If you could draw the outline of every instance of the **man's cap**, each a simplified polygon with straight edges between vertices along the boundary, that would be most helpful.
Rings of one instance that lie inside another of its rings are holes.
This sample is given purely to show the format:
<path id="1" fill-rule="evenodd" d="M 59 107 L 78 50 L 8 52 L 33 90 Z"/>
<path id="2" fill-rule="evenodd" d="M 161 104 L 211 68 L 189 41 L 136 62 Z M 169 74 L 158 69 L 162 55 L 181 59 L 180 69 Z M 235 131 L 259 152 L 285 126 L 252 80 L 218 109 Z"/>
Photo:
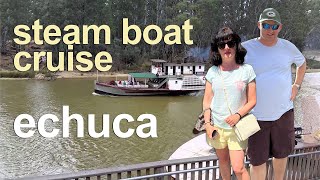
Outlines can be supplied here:
<path id="1" fill-rule="evenodd" d="M 262 21 L 270 20 L 274 21 L 278 24 L 281 24 L 281 20 L 280 15 L 274 8 L 268 8 L 266 9 L 261 13 L 259 18 L 259 22 L 264 22 Z"/>

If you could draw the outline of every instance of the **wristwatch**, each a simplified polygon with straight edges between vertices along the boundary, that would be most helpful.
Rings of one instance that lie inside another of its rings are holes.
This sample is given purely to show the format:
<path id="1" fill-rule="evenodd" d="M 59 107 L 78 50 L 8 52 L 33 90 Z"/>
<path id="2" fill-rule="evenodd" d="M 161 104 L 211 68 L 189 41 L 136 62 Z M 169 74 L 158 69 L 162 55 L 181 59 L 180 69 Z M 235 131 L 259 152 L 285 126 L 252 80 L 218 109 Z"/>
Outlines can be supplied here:
<path id="1" fill-rule="evenodd" d="M 300 91 L 301 85 L 294 83 L 293 86 L 296 86 Z"/>

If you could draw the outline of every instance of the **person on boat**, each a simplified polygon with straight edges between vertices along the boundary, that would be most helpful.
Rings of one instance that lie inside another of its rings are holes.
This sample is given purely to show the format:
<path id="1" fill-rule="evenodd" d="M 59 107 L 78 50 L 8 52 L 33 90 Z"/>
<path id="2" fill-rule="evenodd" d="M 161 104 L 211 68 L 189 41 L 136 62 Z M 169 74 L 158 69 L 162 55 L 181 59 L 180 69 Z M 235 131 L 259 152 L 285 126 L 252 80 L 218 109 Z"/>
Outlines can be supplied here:
<path id="1" fill-rule="evenodd" d="M 206 84 L 203 103 L 204 118 L 208 144 L 214 147 L 219 161 L 219 167 L 221 175 L 224 180 L 230 180 L 231 165 L 238 179 L 250 180 L 249 174 L 246 169 L 244 163 L 245 151 L 247 147 L 247 140 L 243 141 L 238 140 L 234 131 L 233 126 L 245 115 L 250 112 L 256 103 L 256 94 L 255 73 L 250 65 L 244 63 L 244 57 L 246 54 L 246 49 L 243 48 L 241 44 L 241 39 L 230 27 L 222 27 L 215 37 L 211 46 L 211 53 L 213 62 L 213 66 L 208 71 L 205 77 L 206 79 Z M 230 109 L 232 113 L 231 115 L 229 109 Z"/>
<path id="2" fill-rule="evenodd" d="M 260 15 L 257 26 L 260 31 L 260 36 L 242 43 L 248 52 L 245 57 L 245 62 L 252 65 L 257 75 L 257 104 L 251 112 L 257 117 L 261 130 L 250 137 L 248 143 L 248 153 L 251 165 L 251 177 L 255 180 L 266 179 L 266 163 L 270 157 L 273 157 L 274 180 L 284 179 L 287 162 L 287 158 L 293 151 L 295 146 L 294 117 L 293 102 L 298 92 L 303 80 L 306 69 L 306 63 L 305 58 L 295 45 L 289 41 L 278 37 L 278 35 L 282 28 L 280 13 L 273 8 L 266 8 Z M 296 64 L 296 76 L 294 82 L 292 82 L 291 64 Z"/>

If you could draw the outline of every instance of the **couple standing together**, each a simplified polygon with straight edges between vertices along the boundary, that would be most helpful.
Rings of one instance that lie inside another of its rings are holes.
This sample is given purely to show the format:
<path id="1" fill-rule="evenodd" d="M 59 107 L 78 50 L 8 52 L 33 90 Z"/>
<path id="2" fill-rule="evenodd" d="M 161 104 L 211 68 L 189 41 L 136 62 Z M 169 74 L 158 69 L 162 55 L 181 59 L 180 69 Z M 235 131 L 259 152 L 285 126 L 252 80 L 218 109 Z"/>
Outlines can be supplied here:
<path id="1" fill-rule="evenodd" d="M 222 28 L 215 37 L 211 46 L 211 51 L 213 59 L 213 65 L 208 71 L 206 78 L 206 85 L 203 101 L 204 117 L 208 143 L 214 147 L 219 161 L 219 166 L 221 175 L 224 180 L 230 180 L 231 165 L 238 180 L 245 179 L 262 180 L 266 180 L 266 163 L 269 158 L 273 156 L 274 180 L 282 180 L 284 177 L 288 156 L 293 150 L 295 145 L 294 140 L 294 119 L 293 102 L 298 92 L 304 77 L 306 66 L 305 58 L 295 45 L 284 39 L 278 38 L 278 35 L 282 28 L 279 12 L 272 8 L 267 8 L 261 14 L 257 25 L 260 31 L 260 37 L 241 43 L 240 37 L 231 29 L 227 27 Z M 244 116 L 251 111 L 257 118 L 261 130 L 250 137 L 249 140 L 243 141 L 238 140 L 232 127 Z M 251 163 L 250 176 L 244 165 L 244 159 L 246 148 Z M 296 63 L 296 74 L 295 81 L 292 83 L 291 65 Z M 216 132 L 217 136 L 212 137 L 212 132 Z"/>

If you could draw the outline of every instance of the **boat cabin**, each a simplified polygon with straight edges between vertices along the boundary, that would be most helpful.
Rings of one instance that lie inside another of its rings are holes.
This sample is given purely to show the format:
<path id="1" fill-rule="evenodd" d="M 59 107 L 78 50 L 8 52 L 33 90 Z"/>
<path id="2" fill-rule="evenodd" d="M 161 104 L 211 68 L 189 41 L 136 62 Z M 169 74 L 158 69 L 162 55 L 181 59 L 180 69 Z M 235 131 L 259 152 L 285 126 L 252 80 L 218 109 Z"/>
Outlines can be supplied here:
<path id="1" fill-rule="evenodd" d="M 162 76 L 168 75 L 173 76 L 178 75 L 176 76 L 185 75 L 204 75 L 205 73 L 205 64 L 203 63 L 179 63 L 181 64 L 175 63 L 168 63 L 164 60 L 158 59 L 151 59 L 152 64 L 151 67 L 151 73 L 156 74 Z"/>

